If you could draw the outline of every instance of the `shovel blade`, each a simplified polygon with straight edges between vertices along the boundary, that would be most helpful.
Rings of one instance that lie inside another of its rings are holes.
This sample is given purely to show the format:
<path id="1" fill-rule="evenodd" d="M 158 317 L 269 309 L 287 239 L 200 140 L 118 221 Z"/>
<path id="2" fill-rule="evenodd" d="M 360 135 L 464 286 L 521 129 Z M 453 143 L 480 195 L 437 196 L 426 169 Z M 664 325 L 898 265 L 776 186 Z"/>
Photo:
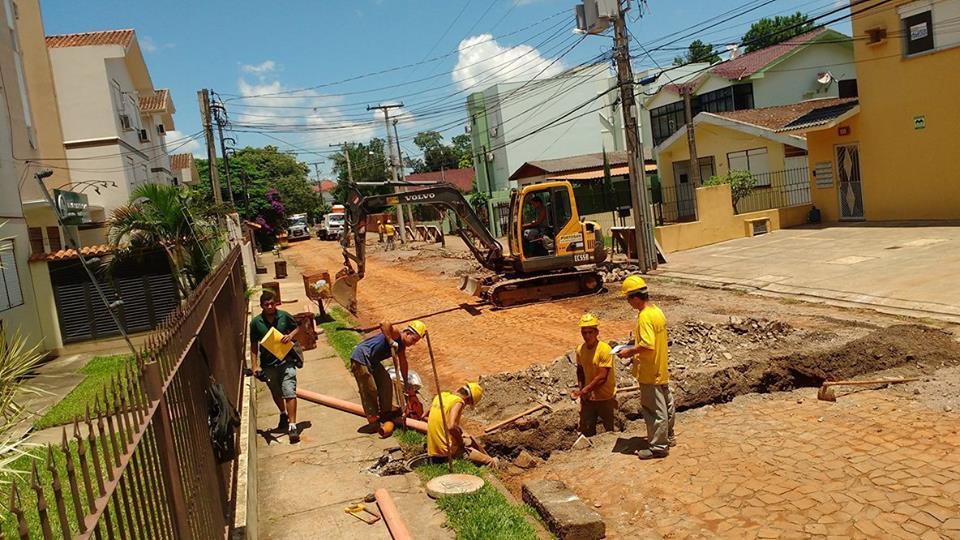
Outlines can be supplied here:
<path id="1" fill-rule="evenodd" d="M 331 288 L 331 296 L 342 306 L 347 309 L 350 313 L 357 314 L 357 286 L 359 279 L 356 274 L 349 274 L 338 278 L 333 284 Z"/>
<path id="2" fill-rule="evenodd" d="M 462 276 L 459 287 L 461 291 L 462 290 L 473 296 L 478 296 L 481 289 L 481 283 L 476 277 L 472 276 Z"/>

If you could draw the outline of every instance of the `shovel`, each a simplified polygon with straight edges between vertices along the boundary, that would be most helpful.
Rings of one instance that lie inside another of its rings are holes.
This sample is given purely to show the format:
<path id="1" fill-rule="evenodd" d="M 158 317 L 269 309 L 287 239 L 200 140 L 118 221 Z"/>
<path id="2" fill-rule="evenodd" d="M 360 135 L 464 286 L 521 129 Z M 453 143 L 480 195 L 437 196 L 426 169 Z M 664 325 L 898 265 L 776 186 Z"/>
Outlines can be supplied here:
<path id="1" fill-rule="evenodd" d="M 503 427 L 513 423 L 522 418 L 538 411 L 542 409 L 546 409 L 550 412 L 554 411 L 551 406 L 547 404 L 541 403 L 536 406 L 489 426 L 484 429 L 484 434 L 489 434 Z"/>
<path id="2" fill-rule="evenodd" d="M 833 386 L 842 385 L 863 385 L 890 384 L 911 382 L 919 380 L 919 378 L 897 378 L 895 379 L 884 379 L 859 381 L 855 380 L 839 381 L 825 381 L 818 391 L 817 398 L 820 400 L 834 402 L 836 401 L 836 395 Z"/>

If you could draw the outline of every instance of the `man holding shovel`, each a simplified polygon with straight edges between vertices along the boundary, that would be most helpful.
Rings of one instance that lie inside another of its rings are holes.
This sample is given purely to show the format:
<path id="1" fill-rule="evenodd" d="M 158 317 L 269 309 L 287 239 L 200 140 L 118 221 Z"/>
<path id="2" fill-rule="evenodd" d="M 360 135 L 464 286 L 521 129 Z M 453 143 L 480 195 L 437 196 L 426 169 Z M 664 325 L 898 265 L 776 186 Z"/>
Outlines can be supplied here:
<path id="1" fill-rule="evenodd" d="M 402 331 L 398 331 L 392 324 L 385 322 L 381 323 L 379 333 L 364 340 L 354 348 L 351 354 L 350 369 L 357 382 L 362 405 L 369 424 L 375 424 L 400 416 L 400 411 L 393 408 L 393 383 L 382 362 L 395 354 L 399 365 L 395 367 L 402 377 L 405 392 L 411 391 L 407 384 L 408 376 L 408 364 L 405 352 L 407 348 L 418 343 L 426 332 L 426 325 L 418 319 L 409 323 Z"/>
<path id="2" fill-rule="evenodd" d="M 576 350 L 578 389 L 571 392 L 571 399 L 580 399 L 580 415 L 579 432 L 588 437 L 596 435 L 597 420 L 602 420 L 605 431 L 610 432 L 614 430 L 615 413 L 617 408 L 616 395 L 616 378 L 613 366 L 613 359 L 610 346 L 605 342 L 599 340 L 599 321 L 593 314 L 587 313 L 580 318 L 579 325 L 583 341 Z"/>
<path id="3" fill-rule="evenodd" d="M 450 459 L 466 454 L 468 458 L 477 463 L 488 464 L 492 462 L 491 458 L 479 452 L 474 452 L 467 448 L 461 425 L 461 420 L 465 405 L 475 406 L 482 399 L 483 389 L 478 383 L 469 382 L 458 389 L 455 393 L 443 392 L 433 399 L 429 412 L 427 430 L 427 451 L 432 463 L 446 463 Z"/>
<path id="4" fill-rule="evenodd" d="M 669 387 L 668 360 L 668 340 L 665 316 L 659 307 L 649 301 L 649 294 L 645 281 L 638 275 L 630 275 L 623 281 L 621 290 L 631 307 L 638 311 L 634 346 L 623 348 L 617 354 L 620 358 L 633 358 L 633 373 L 640 387 L 641 399 L 641 412 L 646 424 L 649 448 L 638 451 L 639 459 L 657 459 L 666 457 L 673 442 L 673 432 L 675 409 L 672 394 Z"/>

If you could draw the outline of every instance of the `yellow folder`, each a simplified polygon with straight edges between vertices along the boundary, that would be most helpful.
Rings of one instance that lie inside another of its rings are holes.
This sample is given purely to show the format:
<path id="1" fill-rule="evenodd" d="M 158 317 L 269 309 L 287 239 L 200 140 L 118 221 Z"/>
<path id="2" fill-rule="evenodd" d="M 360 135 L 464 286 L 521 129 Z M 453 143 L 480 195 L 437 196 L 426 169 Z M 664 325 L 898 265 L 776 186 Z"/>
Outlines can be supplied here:
<path id="1" fill-rule="evenodd" d="M 262 346 L 279 360 L 283 360 L 293 347 L 293 342 L 283 343 L 281 341 L 284 335 L 275 328 L 271 328 L 260 342 L 261 347 Z"/>

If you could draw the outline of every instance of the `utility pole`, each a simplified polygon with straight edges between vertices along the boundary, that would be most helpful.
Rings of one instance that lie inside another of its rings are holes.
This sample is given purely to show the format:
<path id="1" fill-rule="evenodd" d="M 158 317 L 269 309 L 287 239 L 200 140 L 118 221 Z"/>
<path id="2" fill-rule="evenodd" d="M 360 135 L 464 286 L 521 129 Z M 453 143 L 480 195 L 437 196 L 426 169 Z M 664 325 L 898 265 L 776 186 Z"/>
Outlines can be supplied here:
<path id="1" fill-rule="evenodd" d="M 399 108 L 403 106 L 402 102 L 398 104 L 367 106 L 367 111 L 377 110 L 381 110 L 384 116 L 392 179 L 394 183 L 398 182 L 398 173 L 397 160 L 393 143 L 393 135 L 390 128 L 390 121 L 389 110 L 392 108 Z M 404 215 L 403 208 L 398 206 L 398 223 L 400 230 L 399 236 L 401 243 L 405 242 L 406 234 Z M 394 192 L 397 193 L 400 191 L 395 185 Z"/>
<path id="2" fill-rule="evenodd" d="M 208 163 L 208 167 L 215 204 L 223 204 L 216 161 L 216 151 L 212 128 L 211 113 L 209 103 L 209 92 L 206 88 L 197 92 L 201 118 L 203 125 L 207 149 Z"/>
<path id="3" fill-rule="evenodd" d="M 695 212 L 696 214 L 696 190 L 702 183 L 695 138 L 695 130 L 693 122 L 692 105 L 692 85 L 688 83 L 681 84 L 681 90 L 684 100 L 684 112 L 689 155 L 690 160 L 688 177 L 692 187 L 694 195 L 693 200 Z"/>
<path id="4" fill-rule="evenodd" d="M 314 168 L 315 173 L 316 181 L 319 185 L 321 178 L 319 166 L 322 162 L 312 162 L 314 163 L 310 163 Z"/>
<path id="5" fill-rule="evenodd" d="M 636 100 L 634 90 L 634 78 L 630 61 L 629 42 L 626 26 L 626 17 L 623 5 L 625 0 L 617 0 L 618 9 L 617 16 L 613 19 L 616 62 L 626 137 L 632 208 L 639 268 L 644 273 L 657 268 L 657 259 L 653 231 L 653 224 L 645 178 L 645 164 L 643 148 L 639 138 Z"/>
<path id="6" fill-rule="evenodd" d="M 327 146 L 332 147 L 339 147 L 344 155 L 346 160 L 347 169 L 348 175 L 348 181 L 352 184 L 354 182 L 348 144 L 344 142 L 340 144 L 331 144 Z"/>
<path id="7" fill-rule="evenodd" d="M 213 116 L 218 128 L 219 139 L 224 167 L 224 171 L 229 200 L 231 205 L 235 207 L 235 202 L 232 187 L 229 163 L 223 130 L 226 123 L 226 111 L 222 103 L 210 104 L 209 109 L 213 110 Z"/>
<path id="8" fill-rule="evenodd" d="M 398 123 L 398 119 L 394 118 L 393 120 L 394 136 L 398 158 L 400 175 L 400 178 L 405 180 L 405 174 L 403 161 L 403 157 L 399 141 L 399 137 L 397 127 Z M 412 210 L 412 205 L 407 205 L 408 216 L 411 227 L 415 230 L 416 226 Z"/>

